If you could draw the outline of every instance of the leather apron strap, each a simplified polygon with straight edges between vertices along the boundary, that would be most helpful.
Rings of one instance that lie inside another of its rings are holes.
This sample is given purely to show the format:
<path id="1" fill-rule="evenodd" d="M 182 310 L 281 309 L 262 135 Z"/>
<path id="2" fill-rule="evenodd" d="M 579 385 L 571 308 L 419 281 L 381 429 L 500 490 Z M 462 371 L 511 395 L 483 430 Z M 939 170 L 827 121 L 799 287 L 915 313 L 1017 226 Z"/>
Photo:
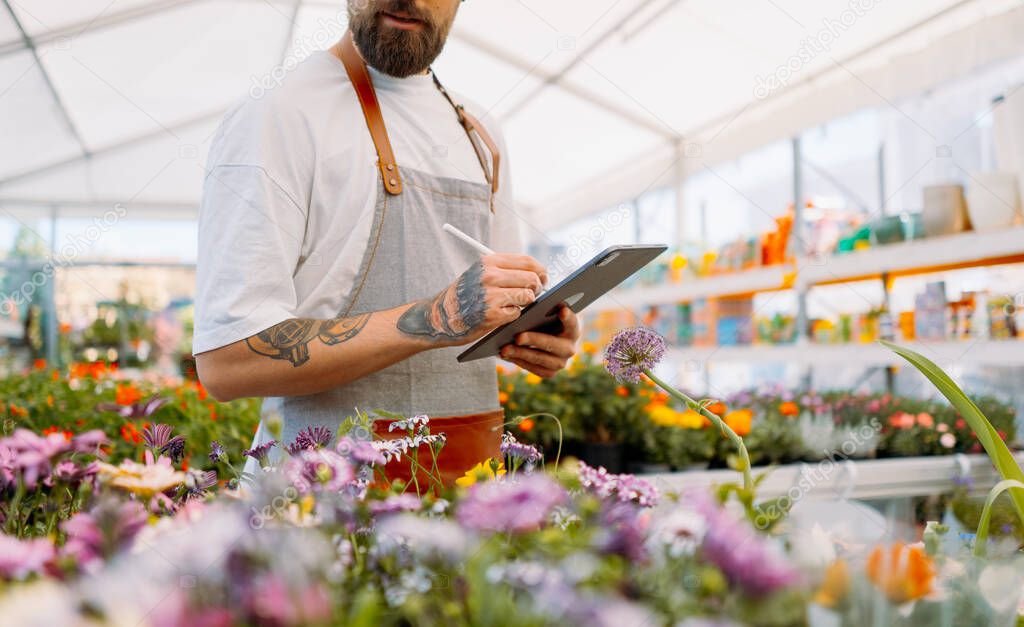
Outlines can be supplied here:
<path id="1" fill-rule="evenodd" d="M 378 164 L 385 190 L 392 195 L 402 194 L 402 179 L 394 155 L 373 84 L 365 63 L 354 44 L 351 31 L 347 31 L 342 39 L 335 47 L 336 54 L 342 62 L 359 100 L 363 114 L 378 156 Z M 494 201 L 499 181 L 500 153 L 496 143 L 480 122 L 465 110 L 463 106 L 456 104 L 431 70 L 435 85 L 454 109 L 466 133 L 484 172 L 486 181 L 490 187 L 490 209 L 494 212 Z M 491 156 L 490 166 L 475 135 L 479 135 Z"/>

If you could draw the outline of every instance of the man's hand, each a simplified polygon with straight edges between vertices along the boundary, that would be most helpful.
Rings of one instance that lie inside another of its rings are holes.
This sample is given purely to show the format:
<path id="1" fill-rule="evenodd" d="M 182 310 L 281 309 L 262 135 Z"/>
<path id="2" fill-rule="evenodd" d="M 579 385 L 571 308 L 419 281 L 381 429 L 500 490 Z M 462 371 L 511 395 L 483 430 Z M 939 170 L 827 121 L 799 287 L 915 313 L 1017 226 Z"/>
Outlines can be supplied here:
<path id="1" fill-rule="evenodd" d="M 397 326 L 402 333 L 446 345 L 460 345 L 474 341 L 493 329 L 518 318 L 522 308 L 534 301 L 547 279 L 547 272 L 538 261 L 527 255 L 505 254 L 486 255 L 471 266 L 448 287 L 433 298 L 415 303 L 399 318 Z"/>
<path id="2" fill-rule="evenodd" d="M 576 343 L 580 335 L 579 321 L 575 313 L 564 304 L 558 314 L 563 326 L 563 331 L 558 336 L 535 332 L 520 333 L 515 339 L 515 343 L 504 346 L 500 352 L 502 358 L 528 371 L 545 378 L 550 377 L 563 368 L 576 352 Z"/>

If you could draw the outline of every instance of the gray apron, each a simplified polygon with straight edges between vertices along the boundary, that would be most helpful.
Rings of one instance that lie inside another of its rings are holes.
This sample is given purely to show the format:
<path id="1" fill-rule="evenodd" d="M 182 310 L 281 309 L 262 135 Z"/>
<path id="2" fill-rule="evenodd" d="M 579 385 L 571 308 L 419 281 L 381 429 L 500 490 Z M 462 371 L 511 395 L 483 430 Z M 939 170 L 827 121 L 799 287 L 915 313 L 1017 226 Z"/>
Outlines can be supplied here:
<path id="1" fill-rule="evenodd" d="M 437 176 L 395 165 L 381 171 L 370 237 L 352 289 L 343 302 L 338 315 L 348 316 L 388 309 L 437 295 L 479 258 L 479 253 L 442 230 L 442 224 L 449 223 L 485 244 L 489 244 L 494 190 L 497 186 Z M 307 427 L 323 425 L 335 432 L 342 420 L 361 411 L 387 410 L 407 417 L 424 413 L 432 418 L 431 433 L 443 432 L 446 418 L 473 417 L 472 423 L 488 421 L 488 442 L 498 443 L 501 434 L 490 427 L 501 424 L 495 357 L 460 364 L 455 358 L 465 347 L 448 347 L 424 351 L 377 372 L 325 392 L 303 396 L 265 398 L 254 447 L 272 438 L 265 426 L 267 416 L 276 415 L 282 420 L 281 443 L 271 454 L 271 460 L 279 458 L 282 449 Z M 472 132 L 469 136 L 489 180 L 497 174 L 488 170 Z M 446 446 L 458 446 L 458 419 Z M 384 171 L 399 172 L 398 192 L 394 191 L 396 178 L 384 179 Z M 255 473 L 259 467 L 250 458 L 245 471 Z M 460 463 L 470 467 L 489 455 Z M 464 113 L 456 106 L 461 121 Z M 438 82 L 438 88 L 451 101 Z"/>

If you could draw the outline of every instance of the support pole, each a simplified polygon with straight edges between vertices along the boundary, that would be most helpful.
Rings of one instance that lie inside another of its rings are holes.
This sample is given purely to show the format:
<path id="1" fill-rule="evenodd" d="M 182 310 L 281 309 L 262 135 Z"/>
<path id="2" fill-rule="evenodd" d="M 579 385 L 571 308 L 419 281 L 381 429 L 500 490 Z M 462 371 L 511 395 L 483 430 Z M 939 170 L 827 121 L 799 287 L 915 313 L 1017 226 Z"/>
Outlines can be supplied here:
<path id="1" fill-rule="evenodd" d="M 59 367 L 58 326 L 56 300 L 56 266 L 54 262 L 57 252 L 57 224 L 58 210 L 57 206 L 52 206 L 50 214 L 49 261 L 52 271 L 47 281 L 45 309 L 45 352 L 47 363 L 53 367 Z"/>
<path id="2" fill-rule="evenodd" d="M 794 209 L 793 222 L 790 245 L 793 256 L 799 259 L 805 256 L 807 252 L 804 243 L 804 198 L 802 168 L 802 150 L 800 137 L 792 137 L 793 191 L 793 205 Z M 798 345 L 809 343 L 808 315 L 807 310 L 807 286 L 798 282 L 796 286 L 797 292 L 796 341 Z M 813 380 L 813 368 L 808 364 L 802 377 L 801 386 L 804 390 L 810 390 Z"/>

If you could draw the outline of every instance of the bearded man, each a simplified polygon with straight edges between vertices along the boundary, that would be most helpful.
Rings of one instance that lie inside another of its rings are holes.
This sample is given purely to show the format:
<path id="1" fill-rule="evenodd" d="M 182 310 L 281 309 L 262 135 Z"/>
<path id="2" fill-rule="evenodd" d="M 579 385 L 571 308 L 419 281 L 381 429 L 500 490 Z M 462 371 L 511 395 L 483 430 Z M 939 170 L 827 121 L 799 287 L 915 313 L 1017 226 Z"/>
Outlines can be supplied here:
<path id="1" fill-rule="evenodd" d="M 226 116 L 211 147 L 200 212 L 194 349 L 200 379 L 215 398 L 264 397 L 263 416 L 280 416 L 284 445 L 306 428 L 323 425 L 336 430 L 341 420 L 360 411 L 384 410 L 406 416 L 428 414 L 432 433 L 445 433 L 448 440 L 437 463 L 447 484 L 486 458 L 497 458 L 504 415 L 498 401 L 495 358 L 458 364 L 458 348 L 517 318 L 522 307 L 532 303 L 548 278 L 544 266 L 523 252 L 521 226 L 514 215 L 503 139 L 493 122 L 480 123 L 480 109 L 444 88 L 430 66 L 441 52 L 459 8 L 459 0 L 349 0 L 349 31 L 333 48 L 305 59 L 276 89 L 242 103 Z M 550 377 L 571 359 L 580 330 L 574 313 L 563 306 L 559 335 L 527 331 L 501 350 L 501 357 L 542 377 Z M 483 256 L 441 230 L 448 222 L 500 253 Z M 386 469 L 391 478 L 410 479 L 408 461 Z M 387 419 L 373 424 L 379 436 L 390 438 Z M 264 423 L 257 433 L 257 445 L 270 439 Z"/>

